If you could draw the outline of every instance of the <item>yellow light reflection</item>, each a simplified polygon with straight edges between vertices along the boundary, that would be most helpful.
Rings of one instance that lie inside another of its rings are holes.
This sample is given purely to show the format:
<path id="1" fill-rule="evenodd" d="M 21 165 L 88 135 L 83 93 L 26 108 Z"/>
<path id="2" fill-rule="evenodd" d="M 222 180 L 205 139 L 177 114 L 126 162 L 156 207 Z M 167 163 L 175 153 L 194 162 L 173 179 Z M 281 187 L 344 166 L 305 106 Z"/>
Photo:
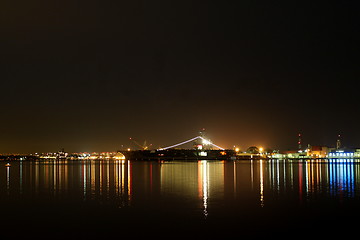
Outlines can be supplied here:
<path id="1" fill-rule="evenodd" d="M 263 160 L 260 160 L 260 201 L 261 207 L 264 207 L 264 182 L 263 167 Z"/>
<path id="2" fill-rule="evenodd" d="M 198 168 L 199 174 L 199 178 L 198 182 L 202 184 L 199 184 L 199 191 L 201 188 L 201 192 L 198 193 L 201 194 L 203 203 L 203 212 L 205 219 L 208 215 L 208 204 L 209 184 L 209 173 L 208 162 L 205 160 L 199 162 L 199 170 Z"/>

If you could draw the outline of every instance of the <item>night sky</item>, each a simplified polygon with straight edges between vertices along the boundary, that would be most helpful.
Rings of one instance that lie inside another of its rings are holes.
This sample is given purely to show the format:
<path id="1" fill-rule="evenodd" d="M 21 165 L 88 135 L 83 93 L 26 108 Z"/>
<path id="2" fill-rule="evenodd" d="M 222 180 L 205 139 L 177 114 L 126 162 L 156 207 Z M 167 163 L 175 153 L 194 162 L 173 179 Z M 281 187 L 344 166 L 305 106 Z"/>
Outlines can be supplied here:
<path id="1" fill-rule="evenodd" d="M 70 152 L 91 151 L 115 151 L 123 147 L 133 146 L 128 137 L 151 143 L 156 147 L 170 145 L 197 136 L 200 129 L 205 128 L 209 138 L 218 145 L 229 148 L 236 144 L 243 150 L 252 145 L 284 150 L 297 148 L 297 133 L 302 132 L 304 144 L 334 146 L 339 133 L 346 147 L 360 147 L 359 100 L 360 53 L 359 10 L 352 1 L 315 1 L 308 3 L 301 1 L 219 1 L 215 3 L 208 1 L 92 1 L 14 0 L 0 2 L 0 153 L 22 153 L 56 151 L 62 148 Z"/>

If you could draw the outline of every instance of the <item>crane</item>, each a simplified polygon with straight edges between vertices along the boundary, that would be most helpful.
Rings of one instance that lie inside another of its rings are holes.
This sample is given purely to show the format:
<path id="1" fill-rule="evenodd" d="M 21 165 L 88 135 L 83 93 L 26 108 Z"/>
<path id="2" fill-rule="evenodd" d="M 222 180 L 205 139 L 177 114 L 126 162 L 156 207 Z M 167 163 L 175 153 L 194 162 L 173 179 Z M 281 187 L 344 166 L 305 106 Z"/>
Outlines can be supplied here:
<path id="1" fill-rule="evenodd" d="M 131 137 L 129 139 L 135 144 L 143 150 L 148 150 L 151 145 L 152 147 L 152 144 L 147 145 L 147 143 L 146 139 L 142 145 L 137 142 L 136 140 Z"/>

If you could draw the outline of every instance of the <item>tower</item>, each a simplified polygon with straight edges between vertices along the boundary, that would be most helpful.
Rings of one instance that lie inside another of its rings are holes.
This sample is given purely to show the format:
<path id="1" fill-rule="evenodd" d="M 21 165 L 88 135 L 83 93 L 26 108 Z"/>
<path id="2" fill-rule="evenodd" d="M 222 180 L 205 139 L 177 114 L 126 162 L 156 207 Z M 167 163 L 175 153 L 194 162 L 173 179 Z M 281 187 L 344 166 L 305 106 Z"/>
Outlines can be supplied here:
<path id="1" fill-rule="evenodd" d="M 336 143 L 336 149 L 340 149 L 341 147 L 341 138 L 340 140 L 341 135 L 339 133 Z"/>
<path id="2" fill-rule="evenodd" d="M 299 132 L 298 137 L 298 150 L 301 150 L 302 146 L 301 144 L 302 144 L 301 132 L 300 134 Z"/>

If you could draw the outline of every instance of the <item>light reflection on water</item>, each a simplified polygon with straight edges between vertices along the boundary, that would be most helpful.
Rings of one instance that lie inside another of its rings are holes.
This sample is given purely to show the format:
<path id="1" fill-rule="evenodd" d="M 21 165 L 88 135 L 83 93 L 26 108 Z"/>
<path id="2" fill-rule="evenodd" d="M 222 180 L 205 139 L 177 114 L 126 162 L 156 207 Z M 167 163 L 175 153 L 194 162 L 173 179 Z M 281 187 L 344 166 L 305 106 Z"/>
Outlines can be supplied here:
<path id="1" fill-rule="evenodd" d="M 267 162 L 267 181 L 272 192 L 279 194 L 282 192 L 294 191 L 298 191 L 299 200 L 305 200 L 302 198 L 307 198 L 319 195 L 323 195 L 331 197 L 340 197 L 353 198 L 358 196 L 358 189 L 355 188 L 356 183 L 359 183 L 360 179 L 359 180 L 360 171 L 359 164 L 350 159 L 345 161 L 337 161 L 333 160 L 329 161 L 321 160 L 295 161 L 290 162 L 278 161 L 271 161 Z"/>
<path id="2" fill-rule="evenodd" d="M 351 160 L 331 161 L 327 162 L 318 160 L 302 161 L 254 160 L 244 161 L 178 161 L 170 162 L 115 160 L 103 160 L 65 161 L 11 161 L 11 167 L 6 167 L 4 163 L 0 163 L 0 204 L 9 204 L 6 215 L 17 219 L 27 218 L 23 213 L 40 201 L 36 214 L 39 222 L 50 217 L 48 229 L 64 222 L 73 218 L 74 226 L 91 227 L 95 223 L 99 231 L 110 224 L 103 219 L 111 219 L 115 227 L 119 225 L 136 226 L 139 221 L 146 222 L 145 226 L 150 223 L 173 226 L 173 222 L 201 227 L 204 221 L 208 224 L 206 231 L 217 229 L 219 224 L 223 226 L 243 227 L 250 234 L 264 228 L 278 229 L 279 222 L 286 229 L 296 228 L 313 219 L 313 224 L 318 224 L 337 217 L 344 218 L 342 209 L 337 216 L 334 212 L 334 207 L 343 206 L 349 201 L 355 202 L 355 208 L 358 204 L 360 180 L 360 164 Z M 314 217 L 308 217 L 312 210 L 306 210 L 313 202 L 317 208 L 321 205 L 322 220 L 318 220 L 317 209 Z M 351 205 L 350 214 L 360 212 Z M 27 223 L 32 221 L 33 213 L 28 213 Z M 54 216 L 48 214 L 55 208 L 59 208 Z M 108 206 L 111 211 L 104 211 L 100 206 Z M 91 206 L 81 211 L 82 205 Z M 28 228 L 37 228 L 35 223 Z M 328 205 L 329 200 L 337 203 Z M 19 205 L 22 201 L 28 204 Z"/>
<path id="3" fill-rule="evenodd" d="M 230 199 L 244 200 L 249 199 L 257 199 L 259 206 L 264 207 L 269 199 L 272 201 L 284 197 L 295 196 L 301 203 L 316 196 L 351 198 L 358 197 L 360 178 L 360 165 L 350 160 L 334 161 L 326 162 L 322 160 L 300 161 L 279 161 L 271 160 L 231 161 L 151 162 L 134 162 L 126 160 L 108 161 L 89 161 L 28 161 L 13 162 L 11 167 L 2 166 L 3 170 L 0 174 L 1 181 L 0 190 L 2 196 L 6 195 L 15 198 L 21 198 L 21 196 L 46 195 L 60 198 L 64 197 L 77 198 L 85 201 L 92 200 L 116 202 L 120 206 L 130 206 L 133 201 L 140 205 L 144 199 L 152 199 L 167 196 L 194 200 L 198 200 L 201 204 L 201 208 L 205 217 L 209 214 L 209 204 L 225 202 Z"/>

